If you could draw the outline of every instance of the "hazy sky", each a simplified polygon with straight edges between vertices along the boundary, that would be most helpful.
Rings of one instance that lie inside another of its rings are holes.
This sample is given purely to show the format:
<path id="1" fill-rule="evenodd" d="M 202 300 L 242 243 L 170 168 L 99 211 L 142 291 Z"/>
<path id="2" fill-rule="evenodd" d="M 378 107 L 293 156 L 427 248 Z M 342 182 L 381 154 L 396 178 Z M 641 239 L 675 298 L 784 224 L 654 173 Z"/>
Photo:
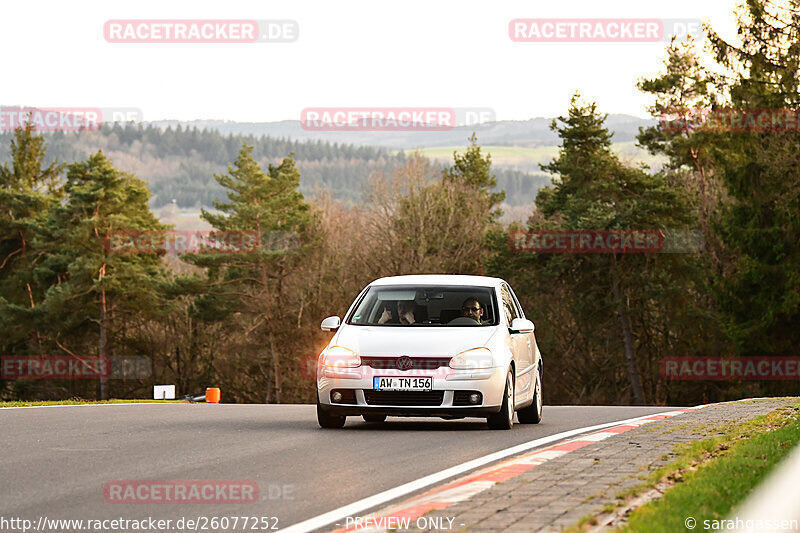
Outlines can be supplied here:
<path id="1" fill-rule="evenodd" d="M 586 0 L 467 1 L 463 0 L 344 1 L 314 0 L 207 1 L 157 0 L 75 2 L 30 0 L 0 2 L 0 47 L 3 59 L 0 105 L 96 107 L 130 107 L 140 109 L 145 120 L 210 118 L 243 121 L 270 121 L 299 118 L 303 108 L 344 106 L 361 107 L 477 107 L 494 109 L 497 119 L 524 119 L 565 113 L 570 95 L 576 89 L 599 103 L 601 111 L 646 116 L 647 97 L 636 91 L 635 81 L 661 69 L 665 43 L 521 43 L 510 40 L 507 28 L 511 19 L 573 18 L 702 19 L 726 36 L 734 34 L 733 0 L 608 1 Z M 293 43 L 177 44 L 109 43 L 103 36 L 103 25 L 109 19 L 216 19 L 297 20 L 300 39 Z"/>

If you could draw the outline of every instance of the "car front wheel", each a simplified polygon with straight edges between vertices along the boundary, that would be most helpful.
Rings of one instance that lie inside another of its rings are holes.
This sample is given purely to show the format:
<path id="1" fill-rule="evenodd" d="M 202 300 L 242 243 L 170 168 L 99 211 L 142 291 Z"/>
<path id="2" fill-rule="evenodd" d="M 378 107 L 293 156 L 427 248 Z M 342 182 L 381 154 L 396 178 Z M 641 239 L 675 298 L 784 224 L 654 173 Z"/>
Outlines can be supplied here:
<path id="1" fill-rule="evenodd" d="M 491 429 L 507 430 L 511 429 L 513 425 L 514 409 L 514 381 L 513 370 L 509 368 L 505 387 L 502 405 L 499 412 L 487 417 L 487 423 Z"/>
<path id="2" fill-rule="evenodd" d="M 330 429 L 335 429 L 342 428 L 346 421 L 346 416 L 338 416 L 329 414 L 324 411 L 318 399 L 317 400 L 317 417 L 319 425 L 323 428 Z"/>

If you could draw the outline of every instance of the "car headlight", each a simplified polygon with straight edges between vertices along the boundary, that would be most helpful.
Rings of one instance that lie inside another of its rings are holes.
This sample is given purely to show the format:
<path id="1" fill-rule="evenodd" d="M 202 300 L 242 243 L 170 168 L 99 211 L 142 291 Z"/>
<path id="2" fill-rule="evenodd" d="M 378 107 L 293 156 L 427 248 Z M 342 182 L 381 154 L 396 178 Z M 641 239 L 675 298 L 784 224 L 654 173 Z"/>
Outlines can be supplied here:
<path id="1" fill-rule="evenodd" d="M 329 346 L 323 353 L 322 365 L 327 368 L 344 369 L 361 367 L 361 361 L 360 356 L 348 348 L 341 346 Z"/>
<path id="2" fill-rule="evenodd" d="M 493 367 L 493 361 L 491 351 L 484 347 L 464 351 L 452 357 L 449 363 L 450 369 L 467 370 L 488 369 Z"/>

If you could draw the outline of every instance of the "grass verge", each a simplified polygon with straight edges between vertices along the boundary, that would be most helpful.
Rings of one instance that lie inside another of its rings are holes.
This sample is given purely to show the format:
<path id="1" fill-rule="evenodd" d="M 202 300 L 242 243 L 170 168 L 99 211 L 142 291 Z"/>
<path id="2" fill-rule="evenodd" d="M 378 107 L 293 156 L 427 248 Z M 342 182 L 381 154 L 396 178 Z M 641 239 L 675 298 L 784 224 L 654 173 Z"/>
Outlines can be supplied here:
<path id="1" fill-rule="evenodd" d="M 676 448 L 678 458 L 667 466 L 654 471 L 641 489 L 652 487 L 660 481 L 668 480 L 675 483 L 663 496 L 636 509 L 630 514 L 625 524 L 615 531 L 649 533 L 686 531 L 685 520 L 692 516 L 701 528 L 704 520 L 724 519 L 743 500 L 762 479 L 800 440 L 800 403 L 791 407 L 777 410 L 744 423 L 726 425 L 716 437 L 681 445 Z"/>
<path id="2" fill-rule="evenodd" d="M 183 401 L 179 400 L 160 400 L 138 399 L 127 400 L 123 399 L 115 399 L 104 401 L 97 401 L 78 399 L 69 399 L 71 400 L 49 401 L 0 401 L 0 408 L 13 407 L 53 406 L 62 405 L 82 405 L 105 404 L 147 403 L 179 403 Z"/>

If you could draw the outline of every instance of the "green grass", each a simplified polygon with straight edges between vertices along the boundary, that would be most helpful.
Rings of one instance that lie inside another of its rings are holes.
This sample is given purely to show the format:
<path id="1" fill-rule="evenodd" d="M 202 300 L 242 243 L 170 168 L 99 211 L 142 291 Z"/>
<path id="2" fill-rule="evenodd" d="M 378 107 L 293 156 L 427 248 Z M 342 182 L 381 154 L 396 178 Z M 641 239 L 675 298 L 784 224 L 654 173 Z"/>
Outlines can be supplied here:
<path id="1" fill-rule="evenodd" d="M 482 152 L 491 154 L 493 164 L 502 165 L 517 165 L 549 162 L 553 158 L 557 156 L 559 147 L 555 146 L 535 147 L 537 148 L 513 146 L 481 146 Z M 437 147 L 421 148 L 417 150 L 422 154 L 427 157 L 444 161 L 452 161 L 454 151 L 461 153 L 465 152 L 466 146 L 451 146 L 447 147 Z"/>
<path id="2" fill-rule="evenodd" d="M 77 399 L 70 400 L 50 401 L 0 401 L 0 408 L 11 407 L 51 406 L 62 405 L 83 405 L 106 404 L 146 403 L 175 403 L 183 401 L 181 400 L 160 400 L 138 399 L 131 400 L 119 399 L 115 399 L 104 401 L 96 401 Z"/>
<path id="3" fill-rule="evenodd" d="M 516 146 L 502 146 L 488 145 L 481 146 L 482 154 L 491 153 L 493 165 L 524 167 L 539 172 L 538 163 L 548 163 L 558 155 L 559 146 L 526 147 Z M 636 163 L 641 161 L 649 166 L 662 163 L 664 159 L 652 155 L 636 146 L 635 142 L 613 143 L 613 150 L 624 160 Z M 466 146 L 449 146 L 447 147 L 430 147 L 416 149 L 424 156 L 446 162 L 452 162 L 453 152 L 457 150 L 460 154 L 466 150 Z"/>
<path id="4" fill-rule="evenodd" d="M 777 410 L 744 423 L 728 425 L 715 437 L 679 446 L 677 459 L 669 465 L 653 472 L 647 484 L 651 486 L 657 481 L 665 478 L 678 482 L 666 492 L 664 496 L 637 509 L 630 515 L 625 525 L 616 531 L 631 532 L 663 532 L 686 531 L 684 521 L 690 516 L 697 520 L 697 530 L 701 529 L 704 520 L 724 519 L 741 502 L 773 467 L 800 441 L 800 419 L 797 411 L 800 404 L 790 408 Z"/>

